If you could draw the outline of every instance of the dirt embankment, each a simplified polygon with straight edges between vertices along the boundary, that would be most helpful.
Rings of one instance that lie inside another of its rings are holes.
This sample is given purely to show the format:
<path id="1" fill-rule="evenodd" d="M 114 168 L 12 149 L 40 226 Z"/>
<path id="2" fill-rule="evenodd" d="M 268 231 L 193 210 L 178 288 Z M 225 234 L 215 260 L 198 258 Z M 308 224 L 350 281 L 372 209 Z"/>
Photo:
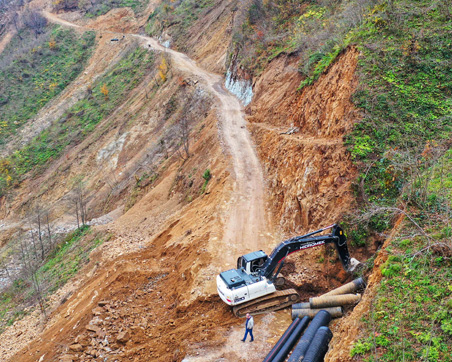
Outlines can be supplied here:
<path id="1" fill-rule="evenodd" d="M 350 182 L 356 177 L 356 172 L 343 142 L 345 136 L 360 115 L 350 101 L 357 84 L 354 72 L 357 64 L 357 51 L 350 49 L 338 58 L 338 61 L 313 85 L 305 88 L 300 92 L 295 91 L 301 79 L 296 68 L 296 58 L 281 56 L 273 61 L 256 83 L 254 100 L 249 109 L 252 134 L 258 145 L 258 150 L 268 177 L 274 212 L 284 230 L 297 232 L 314 228 L 336 221 L 348 208 L 352 199 L 350 195 Z M 296 127 L 298 129 L 293 134 L 281 134 Z"/>

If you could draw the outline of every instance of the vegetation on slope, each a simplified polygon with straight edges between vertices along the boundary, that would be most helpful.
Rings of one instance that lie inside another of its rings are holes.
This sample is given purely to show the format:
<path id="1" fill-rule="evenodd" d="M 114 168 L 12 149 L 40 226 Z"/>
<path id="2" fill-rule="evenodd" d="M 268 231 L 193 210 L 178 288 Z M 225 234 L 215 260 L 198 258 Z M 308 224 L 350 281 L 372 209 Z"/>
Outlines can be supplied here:
<path id="1" fill-rule="evenodd" d="M 452 361 L 452 245 L 451 240 L 452 232 L 451 217 L 452 195 L 452 150 L 448 151 L 416 177 L 415 187 L 417 191 L 403 212 L 406 216 L 404 224 L 398 235 L 384 251 L 389 254 L 387 260 L 381 267 L 382 281 L 370 310 L 363 318 L 365 327 L 361 332 L 360 339 L 355 344 L 351 352 L 352 357 L 366 361 Z M 401 212 L 394 208 L 387 208 L 387 218 Z"/>
<path id="2" fill-rule="evenodd" d="M 384 276 L 378 291 L 376 299 L 369 314 L 365 319 L 366 336 L 357 342 L 351 352 L 351 356 L 362 355 L 364 361 L 451 361 L 452 349 L 452 285 L 450 281 L 452 277 L 451 258 L 445 258 L 440 251 L 427 251 L 413 258 L 413 251 L 421 248 L 424 244 L 412 238 L 394 241 L 390 250 L 396 255 L 391 255 L 383 267 L 382 272 Z"/>
<path id="3" fill-rule="evenodd" d="M 183 1 L 179 0 L 163 0 L 160 4 L 150 16 L 146 29 L 147 33 L 151 36 L 155 37 L 159 37 L 164 30 L 170 29 L 170 34 L 180 48 L 184 50 L 184 43 L 186 43 L 186 38 L 187 30 L 200 18 L 213 8 L 218 1 L 212 0 L 187 0 Z"/>
<path id="4" fill-rule="evenodd" d="M 400 0 L 374 7 L 373 14 L 355 34 L 362 56 L 359 63 L 360 89 L 355 95 L 356 105 L 364 110 L 364 119 L 356 125 L 348 140 L 353 157 L 366 165 L 366 173 L 361 176 L 365 193 L 370 201 L 388 205 L 394 203 L 401 193 L 407 191 L 407 185 L 414 182 L 412 161 L 416 159 L 419 165 L 416 171 L 418 175 L 438 159 L 434 151 L 440 147 L 447 148 L 452 129 L 452 97 L 452 75 L 450 71 L 450 60 L 452 56 L 452 41 L 449 34 L 452 29 L 451 6 L 438 3 L 433 7 L 431 1 L 404 1 Z"/>
<path id="5" fill-rule="evenodd" d="M 123 59 L 107 74 L 97 79 L 92 88 L 88 90 L 86 97 L 78 102 L 65 113 L 61 119 L 42 132 L 27 145 L 14 153 L 9 157 L 0 161 L 0 194 L 5 192 L 7 188 L 19 182 L 24 175 L 31 171 L 39 172 L 49 161 L 54 160 L 61 156 L 67 146 L 77 144 L 93 131 L 98 123 L 110 115 L 121 103 L 128 94 L 143 78 L 152 68 L 154 61 L 153 53 L 141 48 L 136 48 Z"/>
<path id="6" fill-rule="evenodd" d="M 139 13 L 145 9 L 149 1 L 147 0 L 81 0 L 77 1 L 71 0 L 57 0 L 53 2 L 54 12 L 65 11 L 70 11 L 79 10 L 85 13 L 86 16 L 90 18 L 95 17 L 106 14 L 109 11 L 115 8 L 119 8 L 128 7 L 132 9 L 136 14 Z"/>
<path id="7" fill-rule="evenodd" d="M 359 1 L 314 1 L 293 0 L 289 1 L 277 0 L 267 0 L 263 1 L 253 1 L 246 13 L 241 16 L 245 19 L 234 32 L 228 61 L 235 61 L 236 65 L 244 68 L 254 76 L 258 75 L 271 60 L 283 53 L 300 55 L 299 70 L 306 78 L 301 86 L 311 84 L 336 58 L 349 42 L 349 33 L 361 22 L 365 11 L 376 2 L 371 0 Z"/>
<path id="8" fill-rule="evenodd" d="M 46 103 L 61 92 L 71 81 L 75 79 L 82 70 L 91 53 L 94 44 L 95 36 L 93 32 L 89 32 L 79 35 L 71 31 L 56 26 L 49 29 L 36 40 L 32 31 L 25 29 L 13 38 L 7 47 L 0 55 L 0 77 L 2 81 L 0 85 L 0 145 L 6 142 L 9 136 L 36 114 Z"/>
<path id="9" fill-rule="evenodd" d="M 67 282 L 84 265 L 89 262 L 89 255 L 92 250 L 105 240 L 96 235 L 92 234 L 90 227 L 85 225 L 75 231 L 70 233 L 58 241 L 57 245 L 44 261 L 40 262 L 39 256 L 34 254 L 33 248 L 25 248 L 21 262 L 25 265 L 23 274 L 13 282 L 11 286 L 5 290 L 0 295 L 0 333 L 8 326 L 13 324 L 14 321 L 22 317 L 41 299 L 45 308 L 46 298 Z M 37 280 L 37 284 L 33 283 Z"/>

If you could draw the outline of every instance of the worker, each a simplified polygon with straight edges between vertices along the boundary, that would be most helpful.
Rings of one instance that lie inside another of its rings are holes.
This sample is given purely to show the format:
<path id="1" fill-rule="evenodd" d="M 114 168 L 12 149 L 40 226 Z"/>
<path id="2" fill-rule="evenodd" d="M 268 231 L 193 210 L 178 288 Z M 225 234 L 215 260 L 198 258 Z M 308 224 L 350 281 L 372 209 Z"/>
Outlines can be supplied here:
<path id="1" fill-rule="evenodd" d="M 245 342 L 248 334 L 249 333 L 251 337 L 250 343 L 254 341 L 254 339 L 252 331 L 254 324 L 254 320 L 252 316 L 248 313 L 246 315 L 246 319 L 245 330 L 246 328 L 244 339 L 243 337 L 242 342 Z"/>

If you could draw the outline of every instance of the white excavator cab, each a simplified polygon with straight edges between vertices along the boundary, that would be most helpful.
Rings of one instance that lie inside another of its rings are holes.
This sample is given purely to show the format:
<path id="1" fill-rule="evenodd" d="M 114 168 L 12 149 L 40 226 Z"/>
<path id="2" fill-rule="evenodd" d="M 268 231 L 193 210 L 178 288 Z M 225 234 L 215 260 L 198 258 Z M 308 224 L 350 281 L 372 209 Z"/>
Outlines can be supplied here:
<path id="1" fill-rule="evenodd" d="M 237 269 L 240 269 L 250 275 L 259 272 L 264 264 L 268 257 L 262 250 L 254 252 L 242 256 L 237 259 Z"/>

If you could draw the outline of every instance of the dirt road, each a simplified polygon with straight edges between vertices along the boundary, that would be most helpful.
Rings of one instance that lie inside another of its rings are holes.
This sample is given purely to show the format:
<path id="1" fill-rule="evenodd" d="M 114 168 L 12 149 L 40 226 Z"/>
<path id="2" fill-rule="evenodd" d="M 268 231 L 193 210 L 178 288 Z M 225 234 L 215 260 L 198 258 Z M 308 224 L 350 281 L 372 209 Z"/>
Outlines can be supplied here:
<path id="1" fill-rule="evenodd" d="M 186 73 L 191 77 L 199 80 L 217 99 L 217 109 L 220 133 L 226 147 L 226 152 L 230 154 L 233 167 L 234 189 L 226 209 L 226 218 L 222 245 L 217 245 L 216 252 L 218 265 L 222 265 L 223 268 L 232 267 L 237 256 L 259 249 L 268 250 L 272 245 L 270 234 L 270 219 L 267 214 L 265 204 L 265 186 L 262 170 L 247 128 L 242 105 L 238 99 L 223 87 L 224 80 L 220 75 L 209 72 L 201 68 L 194 61 L 184 54 L 164 47 L 156 40 L 150 37 L 134 34 L 111 33 L 112 36 L 120 37 L 124 36 L 138 39 L 144 47 L 163 52 L 171 56 L 172 63 L 178 70 Z M 45 16 L 52 22 L 65 26 L 76 28 L 80 28 L 80 26 L 61 19 L 50 13 L 44 12 Z M 86 28 L 86 30 L 98 30 L 91 28 Z M 110 33 L 103 30 L 103 34 Z"/>

